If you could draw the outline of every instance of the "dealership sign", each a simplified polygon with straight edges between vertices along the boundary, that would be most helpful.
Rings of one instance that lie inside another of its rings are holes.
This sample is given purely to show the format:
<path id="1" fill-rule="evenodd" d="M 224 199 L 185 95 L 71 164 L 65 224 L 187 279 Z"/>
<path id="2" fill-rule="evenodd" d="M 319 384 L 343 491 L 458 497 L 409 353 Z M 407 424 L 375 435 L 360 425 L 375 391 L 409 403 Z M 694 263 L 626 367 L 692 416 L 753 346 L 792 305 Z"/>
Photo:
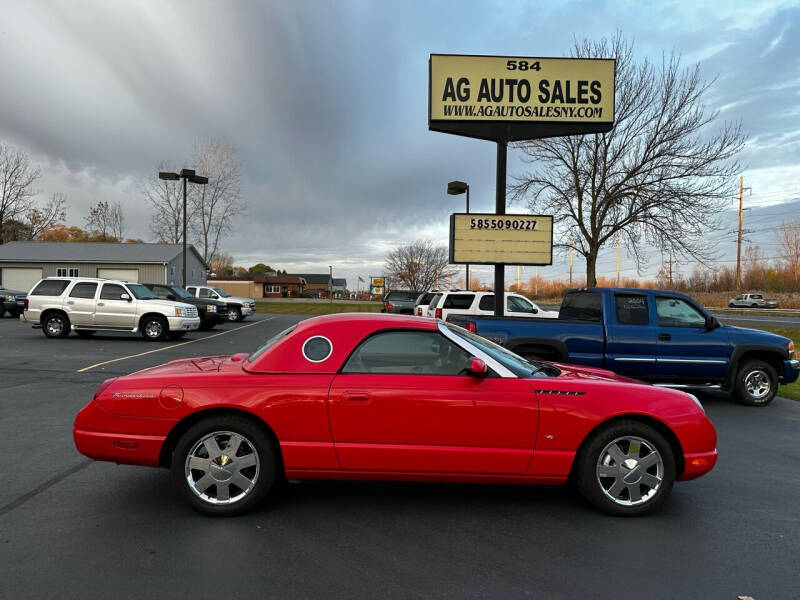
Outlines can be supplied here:
<path id="1" fill-rule="evenodd" d="M 552 265 L 553 225 L 553 216 L 522 214 L 505 215 L 470 213 L 454 213 L 450 219 L 450 263 L 533 265 Z"/>
<path id="2" fill-rule="evenodd" d="M 609 131 L 614 124 L 615 59 L 599 59 L 449 55 L 431 54 L 429 65 L 429 129 L 487 139 L 511 141 L 553 136 Z"/>

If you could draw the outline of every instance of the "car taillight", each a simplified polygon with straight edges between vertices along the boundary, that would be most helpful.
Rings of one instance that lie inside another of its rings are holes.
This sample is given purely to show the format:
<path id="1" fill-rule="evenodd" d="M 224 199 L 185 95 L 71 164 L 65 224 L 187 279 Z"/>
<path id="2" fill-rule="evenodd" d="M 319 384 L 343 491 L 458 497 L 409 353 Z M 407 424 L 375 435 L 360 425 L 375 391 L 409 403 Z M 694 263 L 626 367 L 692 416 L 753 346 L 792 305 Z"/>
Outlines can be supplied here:
<path id="1" fill-rule="evenodd" d="M 26 312 L 29 308 L 29 301 L 26 297 L 23 301 L 23 307 Z"/>
<path id="2" fill-rule="evenodd" d="M 788 355 L 790 359 L 794 359 L 795 357 L 795 347 L 793 341 L 790 341 L 788 345 Z"/>
<path id="3" fill-rule="evenodd" d="M 471 321 L 469 322 L 468 322 L 466 327 L 467 331 L 471 332 L 472 333 L 477 333 L 477 330 L 476 323 Z"/>
<path id="4" fill-rule="evenodd" d="M 435 318 L 437 319 L 441 319 L 442 317 L 442 309 L 440 308 L 436 308 L 435 311 Z"/>
<path id="5" fill-rule="evenodd" d="M 391 303 L 386 303 L 386 308 L 387 312 L 393 312 L 393 304 Z"/>
<path id="6" fill-rule="evenodd" d="M 422 316 L 422 311 L 421 307 L 418 307 L 417 310 L 417 316 Z"/>

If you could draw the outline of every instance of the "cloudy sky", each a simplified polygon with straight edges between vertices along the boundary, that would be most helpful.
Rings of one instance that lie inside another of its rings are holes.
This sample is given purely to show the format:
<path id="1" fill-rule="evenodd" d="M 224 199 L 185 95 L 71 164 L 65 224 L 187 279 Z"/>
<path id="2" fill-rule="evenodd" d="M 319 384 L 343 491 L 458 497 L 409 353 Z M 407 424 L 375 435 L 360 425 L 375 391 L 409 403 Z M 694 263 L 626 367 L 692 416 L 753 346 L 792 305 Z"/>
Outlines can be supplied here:
<path id="1" fill-rule="evenodd" d="M 163 160 L 186 166 L 195 139 L 214 137 L 237 147 L 243 166 L 243 195 L 250 209 L 223 247 L 243 266 L 261 262 L 292 271 L 326 271 L 329 264 L 354 287 L 357 275 L 379 274 L 388 248 L 424 236 L 447 243 L 448 214 L 463 209 L 463 196 L 446 196 L 446 182 L 457 178 L 470 182 L 472 210 L 492 212 L 494 199 L 495 144 L 427 131 L 427 65 L 430 52 L 565 57 L 574 37 L 600 38 L 619 30 L 636 44 L 637 54 L 660 60 L 661 52 L 679 51 L 687 63 L 699 62 L 706 78 L 718 77 L 708 97 L 709 107 L 720 111 L 720 119 L 741 119 L 750 139 L 743 156 L 745 185 L 752 187 L 753 227 L 800 215 L 798 204 L 764 207 L 800 198 L 800 5 L 797 1 L 585 2 L 284 1 L 280 2 L 190 1 L 106 1 L 59 2 L 0 0 L 0 141 L 24 148 L 42 168 L 42 198 L 61 191 L 69 198 L 68 223 L 82 225 L 88 206 L 102 199 L 122 202 L 131 236 L 148 239 L 148 212 L 136 185 Z M 567 270 L 565 259 L 558 256 L 553 266 L 538 269 L 543 278 L 563 277 Z M 716 231 L 727 258 L 735 257 L 734 235 Z M 612 250 L 599 261 L 598 274 L 613 275 L 615 260 Z M 517 155 L 510 149 L 509 174 L 521 171 Z M 765 231 L 751 235 L 766 244 L 772 236 Z M 626 260 L 627 276 L 636 273 Z M 487 269 L 477 276 L 491 279 Z"/>

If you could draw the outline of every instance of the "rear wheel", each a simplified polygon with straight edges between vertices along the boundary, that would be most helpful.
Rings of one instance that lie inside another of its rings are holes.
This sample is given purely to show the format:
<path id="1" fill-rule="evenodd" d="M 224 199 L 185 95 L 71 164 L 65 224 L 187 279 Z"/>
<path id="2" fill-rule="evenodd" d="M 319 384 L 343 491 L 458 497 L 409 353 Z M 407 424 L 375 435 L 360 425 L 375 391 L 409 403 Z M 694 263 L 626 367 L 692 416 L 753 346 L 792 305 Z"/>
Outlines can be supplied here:
<path id="1" fill-rule="evenodd" d="M 55 312 L 46 316 L 42 324 L 43 331 L 46 336 L 52 338 L 62 338 L 68 336 L 70 329 L 69 319 L 64 314 Z"/>
<path id="2" fill-rule="evenodd" d="M 151 341 L 160 341 L 165 339 L 169 333 L 169 329 L 168 324 L 165 318 L 158 316 L 149 316 L 144 319 L 141 326 L 141 333 L 144 339 Z"/>
<path id="3" fill-rule="evenodd" d="M 777 392 L 778 386 L 778 377 L 774 368 L 768 363 L 758 360 L 751 360 L 744 363 L 739 369 L 734 388 L 734 397 L 740 403 L 751 406 L 765 406 L 773 400 Z"/>
<path id="4" fill-rule="evenodd" d="M 635 421 L 619 421 L 609 425 L 592 436 L 576 460 L 575 482 L 584 497 L 592 504 L 603 512 L 617 516 L 637 516 L 649 513 L 656 509 L 664 502 L 672 487 L 676 474 L 674 454 L 669 444 L 660 433 L 648 425 Z"/>
<path id="5" fill-rule="evenodd" d="M 730 302 L 728 306 L 730 307 L 728 308 L 734 308 L 735 306 L 736 305 L 732 302 Z"/>
<path id="6" fill-rule="evenodd" d="M 189 429 L 179 440 L 172 458 L 172 472 L 174 481 L 187 503 L 195 509 L 206 514 L 217 516 L 230 516 L 250 511 L 259 504 L 275 485 L 278 471 L 278 460 L 273 446 L 262 428 L 250 420 L 236 415 L 226 415 L 203 420 Z"/>

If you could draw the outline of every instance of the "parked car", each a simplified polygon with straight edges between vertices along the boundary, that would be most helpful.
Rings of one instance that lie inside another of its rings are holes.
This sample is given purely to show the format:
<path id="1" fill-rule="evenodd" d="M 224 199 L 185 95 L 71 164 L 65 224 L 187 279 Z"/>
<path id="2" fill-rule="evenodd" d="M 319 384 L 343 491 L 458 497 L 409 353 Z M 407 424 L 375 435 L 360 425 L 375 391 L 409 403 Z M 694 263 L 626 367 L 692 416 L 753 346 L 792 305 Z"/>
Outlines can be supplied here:
<path id="1" fill-rule="evenodd" d="M 186 289 L 190 294 L 202 299 L 208 299 L 219 300 L 225 303 L 227 307 L 227 316 L 229 321 L 239 322 L 245 320 L 246 317 L 256 312 L 255 299 L 232 296 L 220 288 L 216 287 L 202 286 L 187 286 Z"/>
<path id="2" fill-rule="evenodd" d="M 590 288 L 566 293 L 557 319 L 527 319 L 472 316 L 453 316 L 451 320 L 477 334 L 488 338 L 529 359 L 541 359 L 606 368 L 622 375 L 654 383 L 686 387 L 717 387 L 730 392 L 743 404 L 761 406 L 768 404 L 774 397 L 780 385 L 797 381 L 800 369 L 792 339 L 768 332 L 724 325 L 686 294 L 670 291 L 616 288 Z"/>
<path id="3" fill-rule="evenodd" d="M 455 290 L 442 293 L 432 306 L 433 310 L 428 310 L 428 316 L 445 320 L 451 315 L 493 315 L 495 307 L 495 294 L 491 291 L 476 291 Z M 559 312 L 543 310 L 524 296 L 516 293 L 505 293 L 506 303 L 506 314 L 520 317 L 557 318 Z"/>
<path id="4" fill-rule="evenodd" d="M 429 301 L 429 304 L 425 308 L 420 316 L 431 318 L 435 318 L 435 310 L 438 303 L 441 298 L 446 292 L 442 291 L 434 294 Z"/>
<path id="5" fill-rule="evenodd" d="M 209 330 L 214 328 L 218 324 L 227 321 L 228 317 L 227 313 L 228 309 L 225 303 L 217 300 L 197 298 L 181 287 L 176 285 L 172 286 L 164 284 L 151 284 L 145 283 L 144 285 L 153 292 L 155 296 L 161 299 L 181 302 L 190 304 L 196 307 L 201 321 L 200 326 L 200 330 Z"/>
<path id="6" fill-rule="evenodd" d="M 428 307 L 431 301 L 439 292 L 439 290 L 432 290 L 432 291 L 421 293 L 416 300 L 414 309 L 413 313 L 417 316 L 426 316 Z"/>
<path id="7" fill-rule="evenodd" d="M 728 306 L 732 308 L 739 307 L 764 308 L 778 308 L 778 299 L 766 299 L 762 293 L 750 293 L 748 294 L 742 294 L 730 300 Z"/>
<path id="8" fill-rule="evenodd" d="M 282 481 L 307 479 L 432 481 L 561 485 L 571 479 L 589 502 L 609 514 L 628 516 L 646 514 L 664 503 L 675 480 L 691 480 L 712 470 L 717 458 L 715 430 L 697 398 L 683 392 L 648 386 L 600 369 L 530 362 L 485 339 L 439 321 L 408 316 L 365 314 L 326 315 L 304 320 L 270 339 L 254 353 L 179 360 L 104 382 L 76 418 L 73 433 L 77 450 L 92 459 L 139 465 L 170 467 L 179 492 L 192 507 L 209 515 L 232 515 L 253 509 Z"/>
<path id="9" fill-rule="evenodd" d="M 3 317 L 7 311 L 11 317 L 16 318 L 24 311 L 24 301 L 27 296 L 26 292 L 8 289 L 3 286 L 0 286 L 0 317 Z"/>
<path id="10" fill-rule="evenodd" d="M 421 292 L 417 291 L 401 290 L 393 290 L 384 295 L 383 306 L 381 312 L 399 314 L 407 314 L 411 315 L 415 314 L 415 303 Z"/>
<path id="11" fill-rule="evenodd" d="M 42 328 L 46 337 L 59 338 L 68 336 L 71 330 L 81 337 L 91 336 L 97 331 L 114 331 L 139 332 L 146 340 L 157 341 L 167 338 L 176 339 L 182 337 L 189 331 L 198 329 L 200 324 L 197 309 L 189 304 L 158 299 L 146 286 L 137 283 L 91 278 L 49 278 L 38 281 L 25 300 L 21 321 L 32 324 L 36 328 Z"/>

